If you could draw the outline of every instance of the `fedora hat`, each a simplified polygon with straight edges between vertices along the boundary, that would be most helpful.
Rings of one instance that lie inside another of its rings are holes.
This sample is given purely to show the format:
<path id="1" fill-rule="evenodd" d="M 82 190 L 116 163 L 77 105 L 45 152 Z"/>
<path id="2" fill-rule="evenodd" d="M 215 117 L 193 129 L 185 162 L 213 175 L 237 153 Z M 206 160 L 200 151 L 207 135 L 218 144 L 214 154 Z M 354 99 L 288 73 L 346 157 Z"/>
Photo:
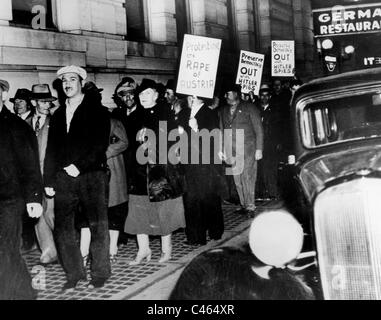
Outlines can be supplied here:
<path id="1" fill-rule="evenodd" d="M 236 92 L 240 94 L 241 92 L 241 85 L 234 83 L 236 82 L 232 79 L 225 79 L 225 81 L 223 81 L 221 92 L 221 93 L 225 94 L 228 92 L 233 91 L 231 92 Z"/>
<path id="2" fill-rule="evenodd" d="M 31 97 L 31 91 L 25 88 L 22 88 L 17 90 L 15 95 L 14 98 L 10 98 L 9 101 L 13 103 L 15 103 L 15 100 L 18 99 L 24 100 L 26 101 L 30 101 Z"/>
<path id="3" fill-rule="evenodd" d="M 83 88 L 83 91 L 86 92 L 96 92 L 96 91 L 100 93 L 101 92 L 105 89 L 101 88 L 98 88 L 94 82 L 90 81 L 86 82 Z"/>
<path id="4" fill-rule="evenodd" d="M 58 99 L 52 96 L 52 95 L 48 84 L 36 84 L 32 86 L 32 95 L 31 99 L 34 100 L 45 100 L 43 101 L 51 102 L 56 100 Z"/>
<path id="5" fill-rule="evenodd" d="M 169 79 L 167 82 L 167 83 L 165 87 L 166 89 L 170 89 L 174 91 L 176 91 L 176 84 L 174 79 Z"/>
<path id="6" fill-rule="evenodd" d="M 5 80 L 0 79 L 0 85 L 3 91 L 4 91 L 8 92 L 10 87 L 8 82 Z"/>
<path id="7" fill-rule="evenodd" d="M 264 84 L 260 87 L 259 94 L 267 92 L 267 93 L 271 94 L 272 92 L 272 90 L 269 85 L 265 84 Z"/>

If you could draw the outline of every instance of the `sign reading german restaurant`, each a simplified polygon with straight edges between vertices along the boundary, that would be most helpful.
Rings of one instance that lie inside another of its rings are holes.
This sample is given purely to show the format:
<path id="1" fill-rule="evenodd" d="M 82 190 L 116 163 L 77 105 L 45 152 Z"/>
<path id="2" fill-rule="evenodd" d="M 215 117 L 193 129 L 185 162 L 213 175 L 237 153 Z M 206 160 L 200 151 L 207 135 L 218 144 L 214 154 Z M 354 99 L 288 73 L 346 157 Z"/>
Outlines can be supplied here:
<path id="1" fill-rule="evenodd" d="M 313 10 L 313 15 L 315 36 L 327 36 L 348 34 L 381 32 L 381 1 L 380 3 L 346 6 L 337 6 L 329 8 L 319 9 Z"/>

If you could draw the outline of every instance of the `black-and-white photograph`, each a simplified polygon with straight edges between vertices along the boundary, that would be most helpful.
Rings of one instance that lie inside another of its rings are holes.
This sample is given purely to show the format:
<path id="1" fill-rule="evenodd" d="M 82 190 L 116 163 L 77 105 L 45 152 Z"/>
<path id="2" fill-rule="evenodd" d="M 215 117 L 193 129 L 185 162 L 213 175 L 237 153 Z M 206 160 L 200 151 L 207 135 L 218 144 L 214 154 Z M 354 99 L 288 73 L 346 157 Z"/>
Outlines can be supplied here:
<path id="1" fill-rule="evenodd" d="M 141 313 L 152 319 L 212 316 L 227 316 L 236 320 L 241 311 L 234 301 L 251 300 L 381 300 L 381 0 L 0 0 L 0 300 L 109 300 L 152 301 Z M 177 301 L 200 301 L 182 305 Z M 229 301 L 233 303 L 210 303 L 206 301 Z"/>

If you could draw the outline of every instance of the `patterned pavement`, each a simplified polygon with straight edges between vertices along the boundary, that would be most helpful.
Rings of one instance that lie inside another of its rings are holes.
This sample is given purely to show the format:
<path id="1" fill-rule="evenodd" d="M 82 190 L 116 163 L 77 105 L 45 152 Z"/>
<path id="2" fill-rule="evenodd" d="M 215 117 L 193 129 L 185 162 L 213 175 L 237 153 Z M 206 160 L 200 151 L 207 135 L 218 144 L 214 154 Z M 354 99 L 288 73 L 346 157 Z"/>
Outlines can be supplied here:
<path id="1" fill-rule="evenodd" d="M 111 300 L 124 299 L 131 296 L 143 288 L 147 284 L 164 277 L 180 266 L 185 264 L 191 260 L 194 256 L 224 241 L 233 235 L 242 231 L 242 227 L 246 228 L 250 223 L 250 219 L 234 212 L 238 207 L 229 205 L 224 205 L 225 232 L 223 238 L 217 242 L 209 242 L 205 247 L 195 247 L 184 245 L 186 238 L 183 230 L 180 230 L 173 234 L 173 249 L 172 260 L 163 264 L 157 263 L 161 253 L 160 246 L 160 237 L 150 237 L 150 245 L 153 253 L 151 261 L 137 266 L 129 266 L 128 262 L 134 259 L 137 251 L 137 245 L 134 237 L 129 238 L 127 245 L 123 245 L 119 246 L 118 260 L 112 267 L 112 276 L 103 288 L 96 290 L 89 290 L 85 287 L 88 282 L 81 282 L 78 286 L 74 293 L 62 294 L 61 289 L 65 281 L 64 272 L 59 264 L 54 265 L 50 265 L 45 268 L 39 265 L 39 251 L 31 252 L 24 256 L 33 278 L 34 287 L 38 289 L 38 300 Z M 268 202 L 262 206 L 258 206 L 259 210 L 270 207 Z"/>

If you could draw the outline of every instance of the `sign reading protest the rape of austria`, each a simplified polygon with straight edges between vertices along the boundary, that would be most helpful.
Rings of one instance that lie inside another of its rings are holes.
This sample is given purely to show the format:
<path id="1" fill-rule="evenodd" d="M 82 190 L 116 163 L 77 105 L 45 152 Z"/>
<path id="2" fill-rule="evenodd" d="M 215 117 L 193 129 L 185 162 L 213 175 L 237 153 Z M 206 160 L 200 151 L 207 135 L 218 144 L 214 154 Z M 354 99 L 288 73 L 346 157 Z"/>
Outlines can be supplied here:
<path id="1" fill-rule="evenodd" d="M 239 67 L 237 75 L 236 84 L 240 84 L 242 93 L 249 93 L 251 90 L 255 95 L 259 95 L 259 91 L 262 77 L 264 61 L 265 57 L 264 55 L 242 50 L 241 50 Z"/>
<path id="2" fill-rule="evenodd" d="M 294 76 L 295 70 L 295 41 L 272 41 L 272 77 L 290 77 Z"/>
<path id="3" fill-rule="evenodd" d="M 221 46 L 221 40 L 212 38 L 191 35 L 185 34 L 178 77 L 177 89 L 176 92 L 180 94 L 191 95 L 206 98 L 213 98 Z"/>

